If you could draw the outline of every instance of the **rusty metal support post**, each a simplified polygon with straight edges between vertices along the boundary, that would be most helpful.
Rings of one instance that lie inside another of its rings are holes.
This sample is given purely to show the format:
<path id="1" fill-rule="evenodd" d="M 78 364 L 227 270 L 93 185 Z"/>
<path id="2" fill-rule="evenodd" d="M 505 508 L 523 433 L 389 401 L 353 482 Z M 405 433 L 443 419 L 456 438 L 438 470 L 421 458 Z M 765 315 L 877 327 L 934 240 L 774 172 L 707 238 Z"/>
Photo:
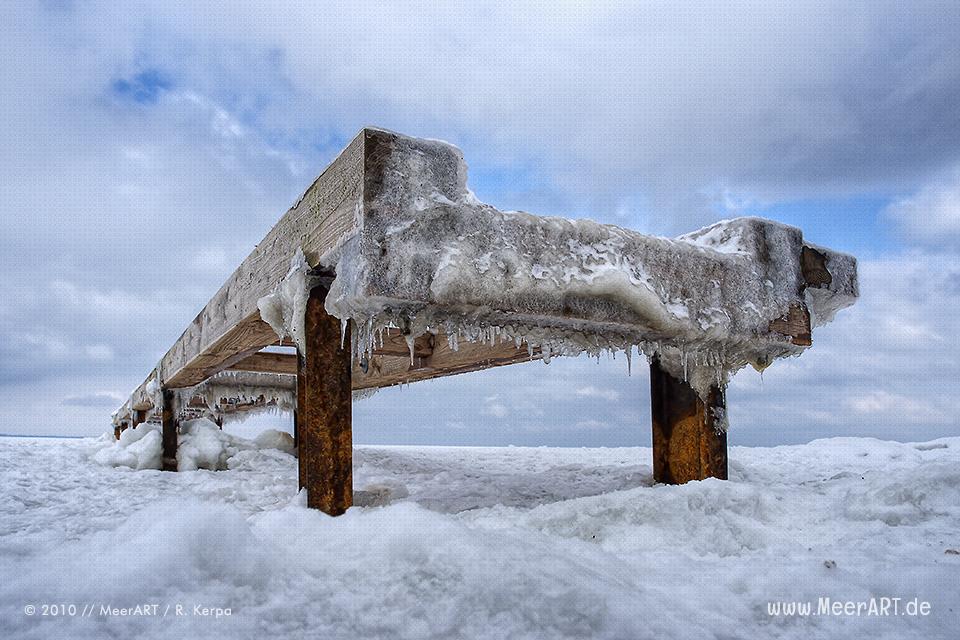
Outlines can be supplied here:
<path id="1" fill-rule="evenodd" d="M 298 447 L 299 442 L 299 438 L 298 417 L 296 409 L 294 409 L 293 414 L 293 436 L 294 448 Z M 298 394 L 298 403 L 299 401 L 299 390 L 300 386 L 299 383 L 297 388 Z M 298 383 L 299 381 L 299 375 L 298 377 Z"/>
<path id="2" fill-rule="evenodd" d="M 161 412 L 162 436 L 162 470 L 167 471 L 177 471 L 178 467 L 176 458 L 178 441 L 178 412 L 175 403 L 175 395 L 173 391 L 168 389 L 162 389 L 162 400 L 163 404 Z"/>
<path id="3" fill-rule="evenodd" d="M 725 427 L 725 400 L 723 390 L 715 386 L 711 388 L 705 403 L 688 383 L 674 377 L 660 366 L 659 360 L 655 358 L 650 365 L 651 382 L 652 432 L 654 482 L 678 485 L 693 480 L 701 480 L 709 477 L 727 479 L 727 439 Z"/>
<path id="4" fill-rule="evenodd" d="M 351 346 L 349 334 L 341 348 L 341 325 L 338 319 L 327 314 L 323 304 L 328 291 L 328 285 L 318 285 L 311 290 L 306 307 L 304 329 L 305 353 L 298 352 L 297 397 L 296 423 L 300 488 L 307 488 L 307 502 L 309 507 L 319 509 L 330 515 L 341 515 L 352 505 L 353 496 L 352 477 L 352 415 Z"/>

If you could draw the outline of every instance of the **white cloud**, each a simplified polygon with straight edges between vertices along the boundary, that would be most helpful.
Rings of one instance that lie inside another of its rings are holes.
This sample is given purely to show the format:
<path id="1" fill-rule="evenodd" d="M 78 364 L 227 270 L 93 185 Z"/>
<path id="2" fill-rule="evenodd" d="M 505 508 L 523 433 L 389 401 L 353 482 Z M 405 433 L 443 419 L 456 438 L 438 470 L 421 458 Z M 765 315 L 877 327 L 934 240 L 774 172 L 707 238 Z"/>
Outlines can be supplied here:
<path id="1" fill-rule="evenodd" d="M 105 391 L 99 391 L 88 394 L 78 395 L 70 395 L 63 398 L 61 404 L 66 406 L 85 407 L 97 407 L 114 408 L 123 402 L 126 398 L 117 392 Z"/>
<path id="2" fill-rule="evenodd" d="M 108 361 L 113 359 L 115 354 L 113 348 L 104 344 L 87 345 L 84 350 L 88 358 L 99 361 Z"/>
<path id="3" fill-rule="evenodd" d="M 485 406 L 482 412 L 484 415 L 488 415 L 500 418 L 506 417 L 509 412 L 506 406 L 498 400 L 499 396 L 492 396 L 485 399 Z"/>
<path id="4" fill-rule="evenodd" d="M 222 269 L 228 266 L 226 252 L 220 247 L 203 247 L 194 256 L 192 263 L 197 269 Z"/>
<path id="5" fill-rule="evenodd" d="M 917 424 L 940 424 L 949 423 L 953 418 L 950 411 L 939 409 L 936 405 L 939 398 L 915 398 L 884 390 L 874 390 L 866 393 L 847 398 L 846 403 L 856 413 L 877 418 L 886 416 L 893 413 L 900 417 L 905 422 Z"/>
<path id="6" fill-rule="evenodd" d="M 960 262 L 953 253 L 927 254 L 918 252 L 879 260 L 860 260 L 861 298 L 852 308 L 840 312 L 834 322 L 813 332 L 813 346 L 797 358 L 776 362 L 761 377 L 748 369 L 737 374 L 728 392 L 732 435 L 739 438 L 738 428 L 745 428 L 759 438 L 763 432 L 790 431 L 797 438 L 858 433 L 919 440 L 932 433 L 943 435 L 960 427 L 955 416 L 944 401 L 955 396 L 956 380 L 960 379 L 960 342 L 948 338 L 960 314 Z"/>
<path id="7" fill-rule="evenodd" d="M 610 429 L 610 424 L 593 419 L 578 421 L 575 425 L 576 429 L 591 430 L 599 430 Z"/>
<path id="8" fill-rule="evenodd" d="M 579 388 L 575 392 L 577 396 L 586 397 L 592 397 L 601 398 L 610 401 L 617 401 L 620 397 L 620 393 L 616 390 L 607 388 L 601 389 L 591 385 Z"/>
<path id="9" fill-rule="evenodd" d="M 909 240 L 919 244 L 946 245 L 956 245 L 960 240 L 960 167 L 956 167 L 952 170 L 925 185 L 914 194 L 894 202 L 887 209 L 887 215 L 899 224 Z"/>
<path id="10" fill-rule="evenodd" d="M 827 197 L 876 189 L 914 194 L 890 208 L 891 216 L 927 245 L 958 231 L 955 206 L 960 178 L 952 172 L 924 187 L 921 181 L 956 160 L 960 139 L 955 106 L 960 100 L 959 14 L 928 4 L 856 7 L 844 2 L 611 6 L 569 5 L 544 12 L 534 5 L 474 4 L 468 6 L 314 5 L 293 1 L 236 5 L 225 20 L 220 3 L 194 2 L 173 11 L 164 3 L 87 2 L 57 16 L 17 3 L 0 3 L 0 23 L 11 25 L 0 39 L 0 169 L 5 177 L 1 209 L 9 241 L 2 256 L 0 337 L 4 382 L 41 375 L 50 398 L 62 398 L 99 368 L 102 388 L 134 387 L 236 265 L 355 131 L 365 125 L 380 125 L 417 135 L 447 138 L 464 146 L 475 174 L 496 174 L 487 190 L 504 207 L 605 219 L 654 232 L 686 231 L 716 215 L 709 204 L 732 210 L 800 195 Z M 732 429 L 772 428 L 775 433 L 862 432 L 905 424 L 904 406 L 891 403 L 888 412 L 863 413 L 847 398 L 907 398 L 928 407 L 953 394 L 960 352 L 953 337 L 960 285 L 956 255 L 911 255 L 862 263 L 864 299 L 815 335 L 813 350 L 767 370 L 763 387 L 751 372 L 738 374 L 730 395 Z M 594 444 L 638 437 L 637 422 L 618 419 L 625 408 L 648 419 L 643 366 L 629 379 L 622 361 L 598 365 L 588 360 L 515 366 L 470 377 L 462 413 L 438 413 L 437 432 L 449 420 L 474 433 L 499 417 L 545 434 L 590 421 L 611 425 Z M 134 76 L 145 64 L 169 72 L 173 86 L 152 105 L 122 104 L 110 94 L 111 81 Z M 110 363 L 83 358 L 85 345 L 113 345 Z M 436 389 L 430 383 L 405 391 L 403 402 L 413 406 Z M 50 419 L 38 402 L 37 423 Z M 18 420 L 34 409 L 20 403 Z"/>

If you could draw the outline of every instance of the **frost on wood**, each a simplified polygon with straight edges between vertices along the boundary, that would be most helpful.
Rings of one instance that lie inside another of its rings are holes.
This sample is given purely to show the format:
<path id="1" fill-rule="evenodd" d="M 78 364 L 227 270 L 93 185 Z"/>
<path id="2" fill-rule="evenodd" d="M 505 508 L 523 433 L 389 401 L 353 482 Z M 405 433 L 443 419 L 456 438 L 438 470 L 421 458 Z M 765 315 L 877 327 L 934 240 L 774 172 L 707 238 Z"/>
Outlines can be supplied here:
<path id="1" fill-rule="evenodd" d="M 313 280 L 309 274 L 310 268 L 302 251 L 299 248 L 291 260 L 290 268 L 286 276 L 278 286 L 276 291 L 259 299 L 257 305 L 262 319 L 274 329 L 280 339 L 291 338 L 302 353 L 305 349 L 304 330 L 304 321 L 306 306 Z"/>
<path id="2" fill-rule="evenodd" d="M 832 282 L 808 289 L 798 260 L 805 245 L 799 229 L 760 218 L 727 220 L 675 239 L 653 237 L 611 225 L 501 211 L 478 201 L 466 186 L 466 166 L 458 149 L 443 142 L 419 140 L 385 133 L 376 137 L 368 155 L 376 165 L 376 179 L 367 179 L 359 228 L 320 259 L 323 266 L 335 268 L 336 276 L 325 304 L 329 313 L 353 324 L 355 356 L 369 356 L 387 327 L 398 327 L 412 339 L 426 332 L 445 334 L 454 349 L 460 340 L 489 342 L 510 341 L 539 350 L 546 362 L 552 356 L 638 349 L 651 358 L 656 353 L 669 372 L 690 382 L 703 397 L 712 385 L 724 385 L 730 373 L 750 363 L 762 369 L 775 359 L 799 353 L 803 348 L 770 329 L 770 322 L 786 315 L 792 306 L 806 303 L 817 323 L 828 321 L 837 310 L 853 303 L 857 295 L 855 259 L 822 248 Z"/>
<path id="3" fill-rule="evenodd" d="M 296 377 L 289 375 L 235 371 L 225 371 L 216 375 L 199 385 L 179 392 L 181 407 L 200 399 L 211 412 L 222 413 L 228 421 L 239 417 L 245 418 L 258 413 L 279 411 L 292 412 L 296 406 Z"/>

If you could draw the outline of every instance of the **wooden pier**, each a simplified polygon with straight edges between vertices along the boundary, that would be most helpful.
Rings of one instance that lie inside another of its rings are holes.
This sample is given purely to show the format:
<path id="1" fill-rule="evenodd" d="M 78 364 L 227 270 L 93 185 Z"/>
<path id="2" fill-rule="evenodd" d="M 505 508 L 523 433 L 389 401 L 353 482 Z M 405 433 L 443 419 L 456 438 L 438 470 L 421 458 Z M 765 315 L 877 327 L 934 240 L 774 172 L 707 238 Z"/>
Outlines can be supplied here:
<path id="1" fill-rule="evenodd" d="M 293 257 L 301 250 L 309 266 L 330 269 L 320 261 L 346 239 L 363 233 L 366 218 L 381 214 L 383 191 L 394 187 L 397 154 L 403 153 L 429 164 L 436 145 L 376 129 L 365 129 L 353 140 L 271 230 L 195 318 L 114 416 L 115 433 L 150 420 L 162 425 L 163 469 L 176 470 L 178 425 L 189 410 L 217 417 L 276 404 L 285 393 L 294 398 L 300 484 L 308 490 L 308 504 L 336 516 L 352 505 L 352 461 L 351 398 L 354 391 L 409 383 L 540 358 L 542 351 L 508 341 L 493 343 L 460 341 L 455 349 L 439 327 L 415 338 L 412 349 L 400 328 L 388 330 L 366 358 L 354 358 L 349 335 L 342 341 L 340 320 L 327 312 L 324 304 L 334 273 L 326 273 L 310 291 L 304 315 L 304 348 L 298 353 L 280 353 L 277 344 L 292 345 L 261 318 L 257 301 L 275 291 L 287 274 Z M 720 416 L 726 417 L 725 389 L 712 388 L 706 400 L 685 380 L 666 371 L 655 358 L 651 366 L 652 418 L 655 480 L 672 484 L 710 477 L 727 478 L 726 436 Z M 797 272 L 796 298 L 786 313 L 766 320 L 751 336 L 788 351 L 811 345 L 810 288 L 819 298 L 856 298 L 856 281 L 838 282 L 829 264 L 843 256 L 802 242 L 800 238 L 792 268 Z M 574 320 L 581 331 L 650 333 L 650 339 L 668 343 L 672 336 L 657 333 L 622 314 L 608 319 L 576 316 L 577 306 L 533 315 L 529 310 L 500 307 L 493 316 L 542 326 Z M 212 407 L 190 394 L 205 384 L 228 389 L 237 374 L 269 375 L 277 381 L 277 393 L 242 399 L 224 391 Z M 749 221 L 751 234 L 782 233 L 782 225 Z M 455 215 L 459 204 L 445 197 L 442 205 Z M 731 262 L 718 254 L 717 270 Z M 455 312 L 469 314 L 468 305 L 458 305 Z M 399 301 L 425 305 L 431 300 Z"/>

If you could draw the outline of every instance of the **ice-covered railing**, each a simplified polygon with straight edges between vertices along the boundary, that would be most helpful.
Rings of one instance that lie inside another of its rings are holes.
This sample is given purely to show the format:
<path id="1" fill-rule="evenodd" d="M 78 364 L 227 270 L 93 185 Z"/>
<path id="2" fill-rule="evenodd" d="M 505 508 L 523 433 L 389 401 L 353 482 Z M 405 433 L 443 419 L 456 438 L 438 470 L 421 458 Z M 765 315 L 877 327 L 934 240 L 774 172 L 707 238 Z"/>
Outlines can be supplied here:
<path id="1" fill-rule="evenodd" d="M 761 370 L 777 358 L 795 355 L 809 345 L 809 326 L 827 323 L 838 310 L 853 303 L 858 295 L 855 258 L 804 242 L 800 229 L 768 220 L 750 217 L 724 221 L 674 239 L 654 237 L 612 225 L 502 211 L 478 201 L 466 185 L 467 170 L 460 151 L 452 145 L 382 132 L 371 151 L 379 163 L 376 181 L 368 178 L 356 226 L 312 266 L 298 252 L 285 279 L 273 294 L 259 300 L 261 315 L 282 335 L 301 343 L 303 306 L 316 267 L 336 274 L 324 306 L 352 331 L 352 343 L 357 360 L 369 358 L 388 329 L 399 329 L 408 337 L 412 360 L 414 339 L 427 333 L 442 334 L 454 350 L 461 341 L 524 345 L 548 362 L 551 356 L 623 351 L 629 356 L 635 347 L 705 395 L 711 385 L 723 386 L 731 373 L 750 363 Z"/>

